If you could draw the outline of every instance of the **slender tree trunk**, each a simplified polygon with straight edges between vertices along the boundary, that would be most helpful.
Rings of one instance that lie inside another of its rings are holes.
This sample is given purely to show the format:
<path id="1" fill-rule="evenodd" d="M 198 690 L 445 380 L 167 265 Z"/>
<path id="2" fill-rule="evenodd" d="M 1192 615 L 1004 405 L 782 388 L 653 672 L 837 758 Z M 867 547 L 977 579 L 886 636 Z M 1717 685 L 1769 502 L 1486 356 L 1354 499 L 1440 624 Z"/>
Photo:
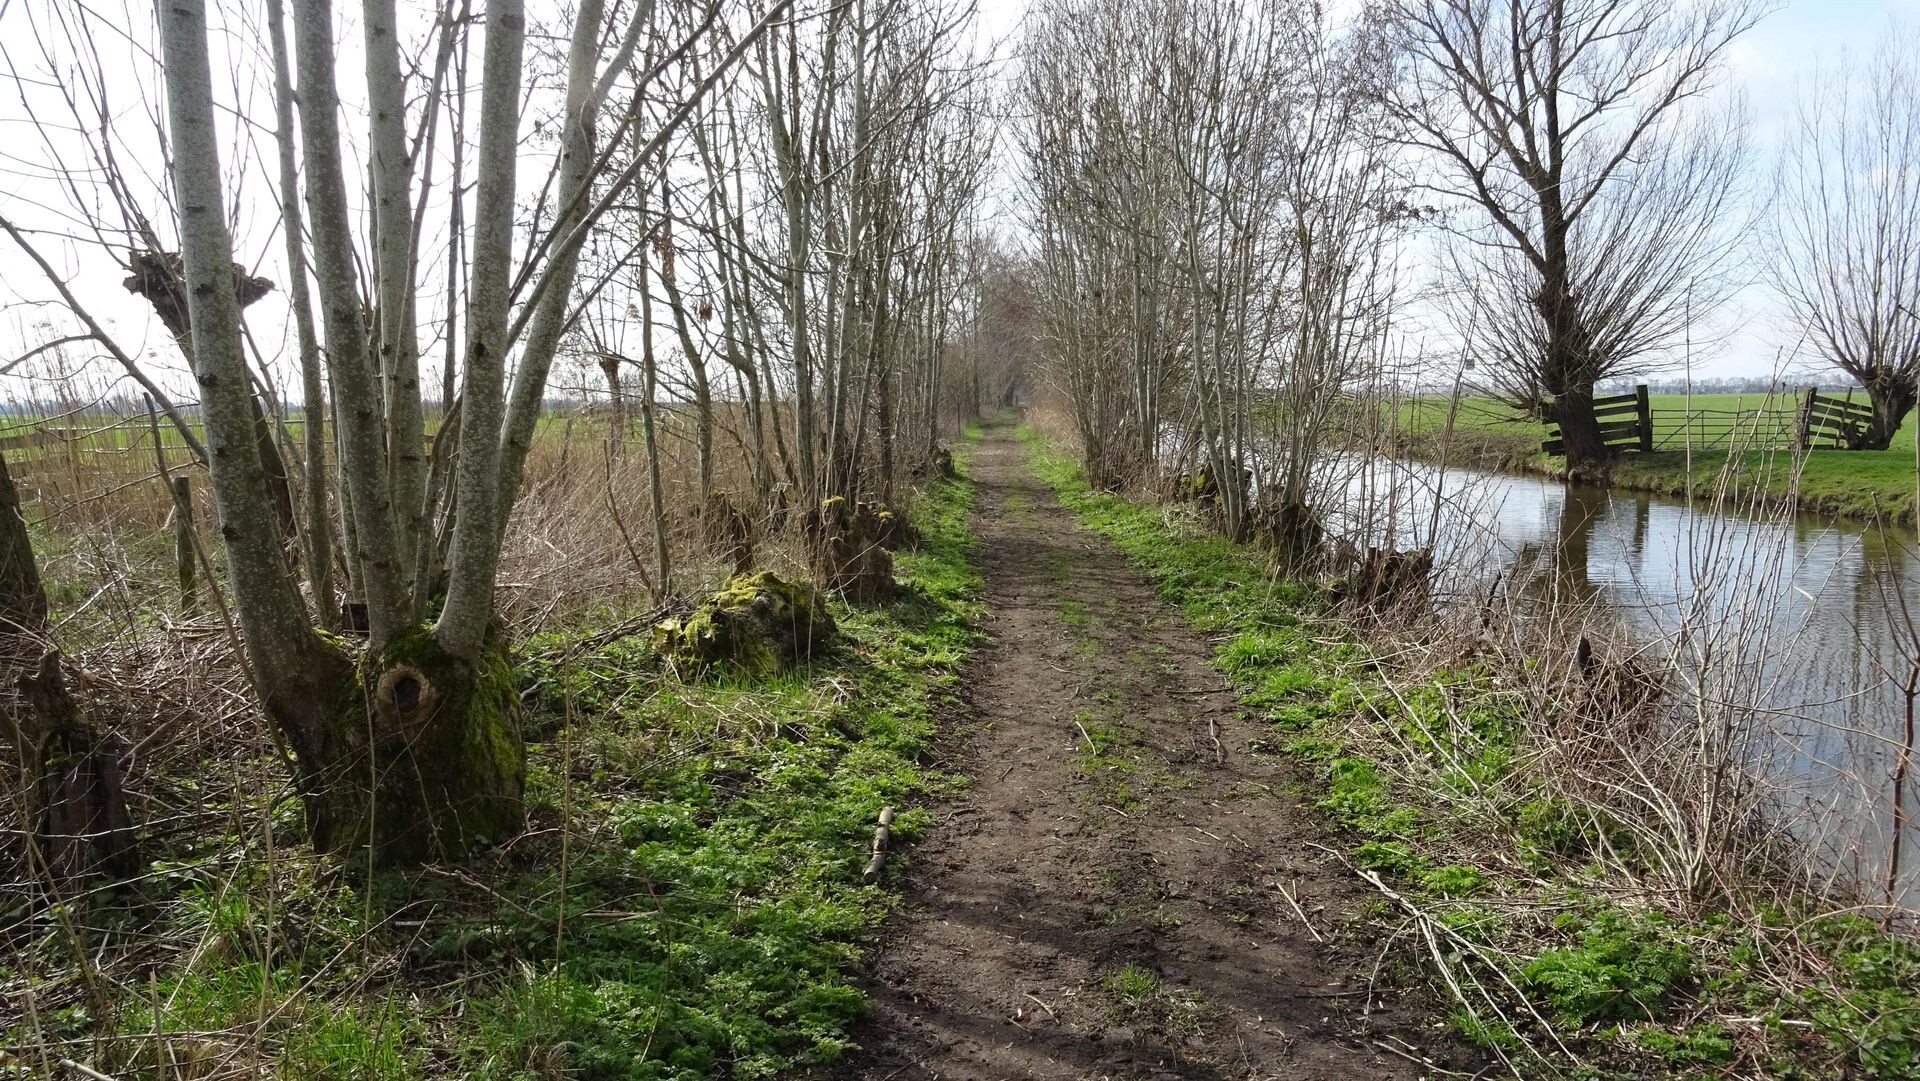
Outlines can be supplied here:
<path id="1" fill-rule="evenodd" d="M 344 165 L 346 159 L 339 129 L 340 106 L 335 77 L 331 0 L 306 0 L 294 6 L 294 48 L 299 79 L 297 96 L 305 158 L 305 192 L 316 290 L 324 329 L 324 349 L 334 394 L 336 435 L 345 510 L 352 513 L 350 563 L 375 651 L 408 623 L 413 603 L 405 587 L 410 559 L 402 556 L 396 531 L 388 452 L 388 435 L 380 376 L 368 346 Z M 217 195 L 218 176 L 208 182 Z M 169 70 L 169 95 L 174 81 Z"/>
<path id="2" fill-rule="evenodd" d="M 424 426 L 415 325 L 414 239 L 410 193 L 414 170 L 407 150 L 405 85 L 401 72 L 399 35 L 394 0 L 370 0 L 364 7 L 362 21 L 369 106 L 374 252 L 373 262 L 378 365 L 382 383 L 388 472 L 393 522 L 408 603 L 404 616 L 407 623 L 421 619 L 427 592 L 411 579 L 417 571 L 413 557 L 425 528 L 425 496 L 427 465 L 423 451 Z"/>
<path id="3" fill-rule="evenodd" d="M 613 451 L 617 456 L 623 447 L 627 433 L 624 396 L 622 390 L 619 368 L 621 362 L 619 357 L 607 356 L 598 361 L 607 382 L 609 394 L 609 426 L 613 444 Z"/>
<path id="4" fill-rule="evenodd" d="M 694 397 L 699 506 L 705 508 L 713 491 L 714 458 L 713 451 L 714 425 L 713 397 L 705 354 L 694 338 L 677 278 L 670 264 L 663 265 L 660 276 L 665 288 L 676 334 L 688 362 Z M 671 214 L 670 194 L 663 183 L 662 198 L 666 213 Z"/>
<path id="5" fill-rule="evenodd" d="M 305 240 L 294 141 L 294 100 L 281 1 L 273 0 L 267 5 L 268 25 L 274 62 L 280 201 L 288 260 L 288 294 L 295 321 L 303 394 L 303 441 L 306 459 L 304 483 L 305 543 L 308 580 L 321 628 L 332 630 L 337 626 L 339 611 L 334 591 L 332 528 L 327 495 L 329 484 L 326 393 L 318 340 L 313 319 L 304 250 Z"/>
<path id="6" fill-rule="evenodd" d="M 657 588 L 661 596 L 669 595 L 671 569 L 663 485 L 655 420 L 655 402 L 658 384 L 657 362 L 652 342 L 653 318 L 650 280 L 643 263 L 641 278 L 643 394 L 641 404 L 643 437 L 648 458 L 648 471 L 656 556 Z"/>
<path id="7" fill-rule="evenodd" d="M 882 374 L 878 382 L 878 420 L 879 466 L 880 480 L 879 489 L 881 501 L 891 507 L 894 501 L 895 474 L 895 449 L 894 382 L 891 372 Z"/>

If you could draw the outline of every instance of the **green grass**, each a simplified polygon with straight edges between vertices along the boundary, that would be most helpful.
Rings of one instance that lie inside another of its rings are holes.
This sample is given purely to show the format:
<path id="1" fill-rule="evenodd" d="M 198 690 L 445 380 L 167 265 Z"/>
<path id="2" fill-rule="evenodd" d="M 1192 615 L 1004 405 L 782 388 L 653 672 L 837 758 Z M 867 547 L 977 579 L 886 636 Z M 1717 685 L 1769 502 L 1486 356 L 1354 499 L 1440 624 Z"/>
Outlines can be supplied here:
<path id="1" fill-rule="evenodd" d="M 1653 453 L 1625 453 L 1610 469 L 1614 484 L 1680 498 L 1710 495 L 1723 486 L 1737 498 L 1789 501 L 1808 513 L 1845 516 L 1867 521 L 1910 522 L 1915 518 L 1916 471 L 1915 422 L 1910 416 L 1887 451 L 1816 450 L 1807 454 L 1795 486 L 1791 453 L 1781 450 L 1686 450 L 1683 440 L 1675 438 Z M 1461 464 L 1514 469 L 1558 475 L 1564 471 L 1564 459 L 1538 450 L 1546 428 L 1493 400 L 1467 397 L 1459 403 L 1448 459 Z M 1657 436 L 1673 431 L 1687 411 L 1751 412 L 1769 404 L 1763 395 L 1650 395 Z M 1428 397 L 1405 403 L 1401 416 L 1409 452 L 1430 460 L 1438 458 L 1449 406 L 1446 398 Z M 1724 445 L 1733 417 L 1722 415 L 1697 419 L 1691 428 L 1698 443 Z M 1775 398 L 1770 408 L 1788 411 L 1775 422 L 1789 424 L 1794 400 Z"/>
<path id="2" fill-rule="evenodd" d="M 1415 678 L 1401 673 L 1391 694 L 1382 679 L 1391 666 L 1341 629 L 1317 588 L 1271 577 L 1261 556 L 1159 507 L 1088 491 L 1075 464 L 1028 432 L 1031 464 L 1087 528 L 1106 537 L 1154 582 L 1160 596 L 1219 644 L 1214 660 L 1246 706 L 1269 723 L 1273 734 L 1247 750 L 1288 749 L 1311 779 L 1305 794 L 1345 839 L 1348 863 L 1381 878 L 1481 952 L 1469 955 L 1443 939 L 1453 978 L 1492 989 L 1507 1015 L 1458 1008 L 1452 1018 L 1461 1036 L 1513 1057 L 1524 1076 L 1721 1078 L 1726 1076 L 1908 1078 L 1920 1076 L 1920 948 L 1803 896 L 1795 913 L 1760 906 L 1758 919 L 1708 907 L 1679 908 L 1662 892 L 1634 893 L 1595 862 L 1600 851 L 1633 866 L 1635 835 L 1597 807 L 1575 807 L 1552 795 L 1522 765 L 1530 720 L 1553 707 L 1524 701 L 1493 673 L 1469 664 Z M 1383 956 L 1392 971 L 1430 963 L 1400 909 L 1382 900 L 1369 933 L 1402 947 Z M 1110 977 L 1108 992 L 1123 1001 L 1147 1001 L 1153 987 L 1123 970 Z M 1583 1066 L 1560 1054 L 1521 998 L 1585 1061 Z"/>
<path id="3" fill-rule="evenodd" d="M 125 928 L 142 955 L 140 976 L 100 1011 L 82 999 L 0 1034 L 0 1048 L 75 1038 L 89 1063 L 112 1075 L 149 1076 L 165 1058 L 257 1056 L 275 1076 L 386 1079 L 449 1076 L 495 1079 L 752 1079 L 837 1060 L 848 1048 L 847 1027 L 865 1008 L 850 974 L 897 897 L 888 886 L 929 821 L 928 803 L 961 782 L 924 765 L 943 712 L 960 708 L 959 667 L 977 644 L 980 612 L 963 452 L 960 479 L 938 482 L 909 509 L 925 543 L 895 559 L 904 595 L 883 607 L 834 607 L 845 638 L 826 659 L 782 676 L 679 681 L 658 666 L 642 633 L 582 649 L 583 626 L 524 642 L 519 661 L 530 743 L 527 834 L 464 865 L 355 882 L 299 846 L 293 810 L 273 818 L 273 836 L 227 838 L 231 859 L 161 868 L 146 884 L 141 926 Z M 896 858 L 878 886 L 861 883 L 874 821 L 884 806 L 896 807 Z M 61 965 L 65 947 L 52 932 L 8 960 L 8 978 Z"/>

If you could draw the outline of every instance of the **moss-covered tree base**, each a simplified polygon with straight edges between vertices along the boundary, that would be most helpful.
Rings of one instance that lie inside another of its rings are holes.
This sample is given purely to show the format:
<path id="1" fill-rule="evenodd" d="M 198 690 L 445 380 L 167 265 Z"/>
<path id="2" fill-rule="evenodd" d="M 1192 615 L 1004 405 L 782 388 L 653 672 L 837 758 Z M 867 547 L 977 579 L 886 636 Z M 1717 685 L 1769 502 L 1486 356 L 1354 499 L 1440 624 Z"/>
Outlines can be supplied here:
<path id="1" fill-rule="evenodd" d="M 784 581 L 770 572 L 735 575 L 684 618 L 665 620 L 653 629 L 654 650 L 666 661 L 684 670 L 695 671 L 722 664 L 747 674 L 764 675 L 790 668 L 828 647 L 838 630 L 822 602 L 809 588 Z"/>
<path id="2" fill-rule="evenodd" d="M 391 865 L 457 858 L 518 833 L 524 825 L 525 746 L 520 726 L 518 699 L 506 651 L 492 640 L 472 663 L 446 653 L 424 626 L 394 638 L 378 656 L 367 656 L 328 710 L 336 745 L 343 750 L 332 776 L 309 790 L 309 816 L 317 848 Z"/>

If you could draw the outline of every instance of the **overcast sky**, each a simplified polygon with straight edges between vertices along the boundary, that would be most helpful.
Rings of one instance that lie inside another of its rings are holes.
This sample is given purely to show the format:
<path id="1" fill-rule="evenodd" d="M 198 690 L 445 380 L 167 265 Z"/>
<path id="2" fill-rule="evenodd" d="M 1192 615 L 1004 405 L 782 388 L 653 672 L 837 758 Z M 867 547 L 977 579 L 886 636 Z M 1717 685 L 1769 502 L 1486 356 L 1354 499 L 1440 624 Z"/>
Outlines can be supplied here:
<path id="1" fill-rule="evenodd" d="M 1920 0 L 1792 0 L 1781 4 L 1733 52 L 1728 89 L 1745 95 L 1753 128 L 1755 169 L 1768 170 L 1779 139 L 1793 121 L 1795 96 L 1822 60 L 1836 64 L 1844 51 L 1870 52 L 1892 24 L 1920 25 Z M 55 238 L 46 238 L 46 246 L 64 271 L 76 274 L 75 287 L 132 349 L 142 350 L 159 365 L 174 370 L 165 383 L 186 391 L 186 381 L 167 338 L 153 323 L 144 302 L 125 294 L 108 253 L 71 251 Z M 47 208 L 64 202 L 64 195 L 44 182 L 46 151 L 28 133 L 19 91 L 0 86 L 0 213 L 22 225 L 57 226 Z M 1719 343 L 1696 355 L 1696 373 L 1704 375 L 1766 374 L 1796 337 L 1763 289 L 1754 286 L 1741 295 L 1724 320 Z M 0 363 L 32 344 L 39 315 L 20 302 L 47 297 L 35 273 L 4 238 L 0 238 L 0 303 Z M 0 0 L 0 49 L 7 61 L 4 68 L 25 74 L 44 70 L 37 51 L 19 32 L 26 7 L 38 0 Z M 1014 43 L 1025 0 L 981 0 L 981 38 Z M 254 321 L 267 353 L 278 353 L 285 308 L 277 296 L 253 309 Z M 118 69 L 117 78 L 130 88 L 144 88 L 149 102 L 159 102 L 151 63 L 134 58 Z M 242 238 L 243 260 L 263 255 L 277 265 L 277 239 L 257 224 Z M 250 94 L 259 125 L 271 127 L 271 88 L 263 84 Z M 262 194 L 271 175 L 271 159 L 247 163 L 251 184 Z M 0 397 L 18 396 L 26 389 L 15 379 L 0 379 Z M 147 41 L 147 29 L 136 16 L 129 37 Z M 343 71 L 355 72 L 358 65 L 343 54 Z M 143 4 L 129 2 L 130 9 L 151 19 Z M 235 98 L 249 97 L 248 90 L 235 85 Z M 270 203 L 257 218 L 274 217 Z"/>

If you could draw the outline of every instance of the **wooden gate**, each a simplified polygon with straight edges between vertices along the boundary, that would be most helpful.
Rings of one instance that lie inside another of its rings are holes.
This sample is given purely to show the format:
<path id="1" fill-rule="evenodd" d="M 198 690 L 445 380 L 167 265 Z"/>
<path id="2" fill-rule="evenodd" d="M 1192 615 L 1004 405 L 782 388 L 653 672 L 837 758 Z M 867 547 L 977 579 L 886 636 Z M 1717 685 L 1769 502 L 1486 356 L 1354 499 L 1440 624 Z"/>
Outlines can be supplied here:
<path id="1" fill-rule="evenodd" d="M 1652 422 L 1647 385 L 1641 384 L 1628 394 L 1595 398 L 1593 404 L 1602 443 L 1609 450 L 1635 450 L 1649 453 L 1654 449 Z M 1564 442 L 1560 431 L 1554 428 L 1542 443 L 1544 453 L 1555 454 L 1564 453 Z"/>
<path id="2" fill-rule="evenodd" d="M 1853 402 L 1850 390 L 1847 397 L 1821 394 L 1817 387 L 1809 387 L 1805 393 L 1797 432 L 1800 449 L 1859 449 L 1866 430 L 1871 425 L 1873 414 L 1870 404 Z"/>

